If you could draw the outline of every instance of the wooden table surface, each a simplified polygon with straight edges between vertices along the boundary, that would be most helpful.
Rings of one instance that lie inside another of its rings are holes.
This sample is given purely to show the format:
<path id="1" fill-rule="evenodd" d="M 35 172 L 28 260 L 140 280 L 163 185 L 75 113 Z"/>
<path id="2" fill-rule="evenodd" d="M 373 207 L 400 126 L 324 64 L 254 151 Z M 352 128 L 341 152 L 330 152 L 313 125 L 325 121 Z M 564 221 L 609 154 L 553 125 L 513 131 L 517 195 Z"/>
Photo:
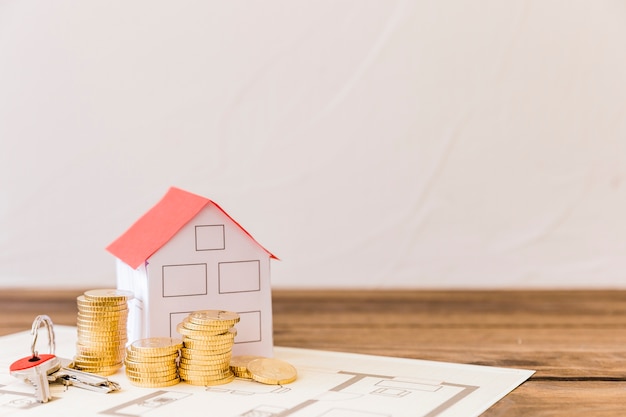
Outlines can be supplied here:
<path id="1" fill-rule="evenodd" d="M 275 290 L 273 297 L 275 345 L 349 352 L 537 370 L 531 378 L 487 411 L 483 416 L 626 416 L 626 291 L 297 291 Z M 0 297 L 0 335 L 28 330 L 36 314 L 48 314 L 56 324 L 74 325 L 77 311 L 75 297 L 84 291 L 75 290 L 35 292 L 24 290 L 2 290 Z"/>

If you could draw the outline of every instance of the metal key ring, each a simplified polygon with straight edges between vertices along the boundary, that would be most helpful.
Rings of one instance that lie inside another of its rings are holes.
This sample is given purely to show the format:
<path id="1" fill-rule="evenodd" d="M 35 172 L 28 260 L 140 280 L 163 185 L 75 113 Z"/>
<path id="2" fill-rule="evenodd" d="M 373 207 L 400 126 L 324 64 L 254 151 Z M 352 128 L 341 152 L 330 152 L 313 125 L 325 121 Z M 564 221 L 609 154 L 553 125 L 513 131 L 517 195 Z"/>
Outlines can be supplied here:
<path id="1" fill-rule="evenodd" d="M 55 355 L 55 336 L 53 328 L 53 323 L 49 316 L 45 315 L 38 315 L 35 319 L 32 325 L 31 331 L 31 335 L 33 336 L 31 347 L 31 351 L 33 358 L 38 357 L 38 353 L 36 349 L 36 345 L 38 336 L 38 331 L 42 323 L 46 328 L 48 335 L 49 353 Z"/>

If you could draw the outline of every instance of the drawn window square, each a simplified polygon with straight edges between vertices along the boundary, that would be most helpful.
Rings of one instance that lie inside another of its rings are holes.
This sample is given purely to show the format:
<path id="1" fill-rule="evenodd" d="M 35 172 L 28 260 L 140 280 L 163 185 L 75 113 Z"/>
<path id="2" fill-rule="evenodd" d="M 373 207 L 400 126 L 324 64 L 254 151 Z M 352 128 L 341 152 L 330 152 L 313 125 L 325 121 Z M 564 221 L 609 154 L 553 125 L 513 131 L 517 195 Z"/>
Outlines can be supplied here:
<path id="1" fill-rule="evenodd" d="M 236 325 L 237 334 L 235 338 L 235 343 L 240 343 L 257 342 L 261 341 L 261 311 L 250 311 L 248 312 L 238 312 L 240 320 Z"/>
<path id="2" fill-rule="evenodd" d="M 196 247 L 196 251 L 217 250 L 225 250 L 225 236 L 224 225 L 200 225 L 195 227 Z"/>
<path id="3" fill-rule="evenodd" d="M 207 265 L 203 263 L 201 264 L 167 265 L 162 266 L 163 292 L 163 297 L 174 297 L 198 295 L 203 295 L 207 294 Z"/>
<path id="4" fill-rule="evenodd" d="M 260 291 L 260 261 L 256 260 L 249 261 L 225 262 L 218 263 L 219 294 L 230 293 Z"/>

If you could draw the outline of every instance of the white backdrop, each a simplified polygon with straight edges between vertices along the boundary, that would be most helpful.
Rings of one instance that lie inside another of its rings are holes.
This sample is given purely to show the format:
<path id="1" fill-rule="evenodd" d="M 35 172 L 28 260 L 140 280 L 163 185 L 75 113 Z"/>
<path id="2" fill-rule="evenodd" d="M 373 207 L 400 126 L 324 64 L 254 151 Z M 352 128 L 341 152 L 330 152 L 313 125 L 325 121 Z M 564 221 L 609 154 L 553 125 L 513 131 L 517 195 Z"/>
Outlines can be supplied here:
<path id="1" fill-rule="evenodd" d="M 104 248 L 174 185 L 214 200 L 281 260 L 271 264 L 274 287 L 453 288 L 626 287 L 626 4 L 622 1 L 274 1 L 38 1 L 0 0 L 0 287 L 95 287 L 115 285 L 114 259 Z"/>

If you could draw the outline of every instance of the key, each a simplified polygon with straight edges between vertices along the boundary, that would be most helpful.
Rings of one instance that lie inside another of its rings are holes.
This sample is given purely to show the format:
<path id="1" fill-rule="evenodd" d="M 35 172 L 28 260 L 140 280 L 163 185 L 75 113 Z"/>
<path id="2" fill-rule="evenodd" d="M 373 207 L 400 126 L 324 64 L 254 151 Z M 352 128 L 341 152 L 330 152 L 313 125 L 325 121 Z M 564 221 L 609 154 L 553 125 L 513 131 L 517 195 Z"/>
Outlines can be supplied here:
<path id="1" fill-rule="evenodd" d="M 70 368 L 72 362 L 62 358 L 58 369 L 48 374 L 47 378 L 49 382 L 60 382 L 67 386 L 71 385 L 97 392 L 103 393 L 107 393 L 120 390 L 121 388 L 119 384 L 109 380 L 105 377 Z"/>
<path id="2" fill-rule="evenodd" d="M 51 400 L 50 387 L 50 382 L 60 382 L 67 386 L 71 385 L 99 392 L 105 393 L 120 390 L 120 386 L 116 383 L 98 375 L 72 369 L 70 360 L 59 358 L 54 354 L 55 344 L 52 320 L 47 315 L 40 315 L 35 318 L 31 331 L 33 338 L 31 346 L 31 355 L 20 359 L 10 365 L 10 375 L 35 386 L 35 396 L 38 402 L 44 403 Z M 36 349 L 38 330 L 42 323 L 47 328 L 50 353 L 46 354 L 39 354 Z"/>
<path id="3" fill-rule="evenodd" d="M 48 374 L 59 370 L 61 366 L 59 359 L 53 354 L 42 354 L 40 355 L 33 355 L 22 358 L 14 362 L 10 367 L 10 374 L 15 377 L 23 381 L 31 384 L 35 386 L 35 396 L 38 402 L 44 403 L 49 401 L 52 398 L 50 392 Z"/>
<path id="4" fill-rule="evenodd" d="M 48 377 L 50 373 L 55 372 L 60 369 L 61 365 L 60 360 L 54 355 L 55 346 L 55 342 L 51 319 L 45 315 L 40 315 L 35 318 L 31 329 L 31 333 L 33 337 L 31 347 L 31 355 L 20 359 L 10 365 L 10 374 L 18 378 L 35 386 L 35 394 L 37 401 L 43 403 L 48 402 L 51 398 Z M 36 349 L 36 344 L 38 335 L 38 331 L 41 324 L 44 324 L 48 332 L 48 338 L 50 353 L 39 355 Z"/>

